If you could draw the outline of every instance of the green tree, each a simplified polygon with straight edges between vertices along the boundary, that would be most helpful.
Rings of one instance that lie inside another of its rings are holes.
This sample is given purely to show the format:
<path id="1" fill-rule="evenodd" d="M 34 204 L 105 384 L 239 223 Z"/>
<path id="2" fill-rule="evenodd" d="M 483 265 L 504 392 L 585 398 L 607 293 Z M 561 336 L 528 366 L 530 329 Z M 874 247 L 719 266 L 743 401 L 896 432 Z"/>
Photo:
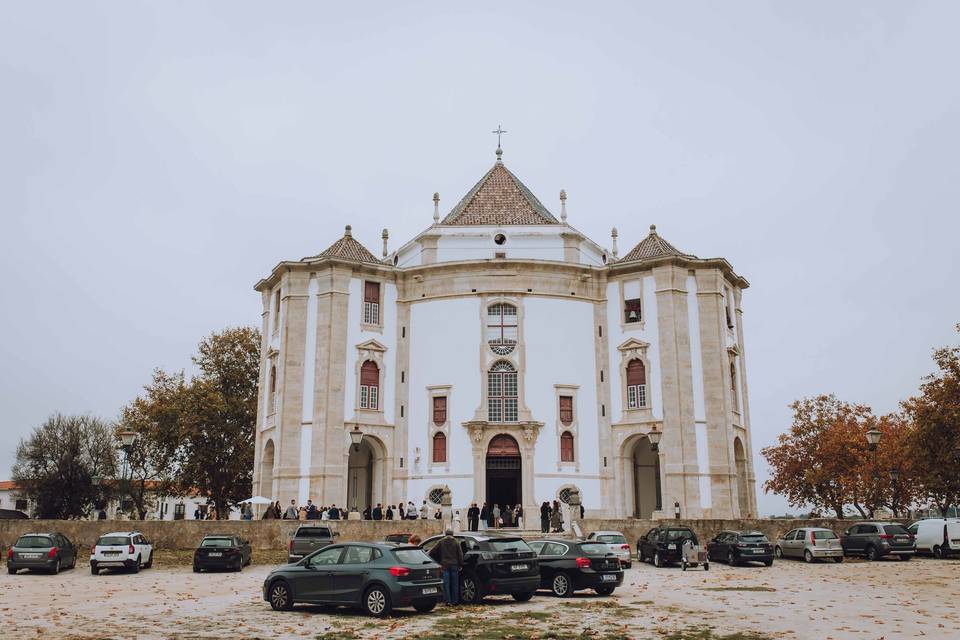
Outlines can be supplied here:
<path id="1" fill-rule="evenodd" d="M 950 506 L 960 504 L 960 407 L 960 346 L 936 348 L 933 357 L 940 371 L 927 376 L 920 388 L 920 394 L 904 402 L 903 409 L 914 425 L 910 454 L 917 467 L 917 481 L 922 491 L 922 496 L 937 506 L 945 516 Z"/>
<path id="2" fill-rule="evenodd" d="M 24 497 L 33 501 L 36 517 L 52 519 L 69 519 L 86 517 L 97 504 L 109 498 L 110 485 L 97 485 L 93 478 L 109 478 L 115 474 L 117 461 L 116 443 L 112 426 L 97 418 L 89 416 L 66 416 L 55 413 L 18 444 L 12 478 Z"/>

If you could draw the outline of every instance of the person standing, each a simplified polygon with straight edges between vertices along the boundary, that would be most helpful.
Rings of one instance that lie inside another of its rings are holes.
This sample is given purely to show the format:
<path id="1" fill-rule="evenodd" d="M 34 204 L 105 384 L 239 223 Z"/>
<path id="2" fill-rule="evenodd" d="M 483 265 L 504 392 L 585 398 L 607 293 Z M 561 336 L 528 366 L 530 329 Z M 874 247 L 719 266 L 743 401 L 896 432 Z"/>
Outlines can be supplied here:
<path id="1" fill-rule="evenodd" d="M 555 500 L 552 506 L 550 520 L 553 533 L 558 533 L 562 531 L 562 519 L 559 502 Z"/>
<path id="2" fill-rule="evenodd" d="M 302 505 L 298 510 L 298 514 L 297 519 L 300 521 L 307 521 L 308 512 L 306 506 Z"/>
<path id="3" fill-rule="evenodd" d="M 318 514 L 316 504 L 315 506 L 309 498 L 307 504 L 307 520 L 314 520 L 318 519 Z"/>
<path id="4" fill-rule="evenodd" d="M 372 510 L 370 505 L 369 505 L 363 510 L 362 515 L 363 520 L 371 520 L 372 518 Z"/>
<path id="5" fill-rule="evenodd" d="M 275 519 L 275 514 L 274 509 L 272 504 L 266 506 L 266 508 L 261 518 L 264 520 Z"/>
<path id="6" fill-rule="evenodd" d="M 469 507 L 467 515 L 468 519 L 468 529 L 473 532 L 478 531 L 478 527 L 480 511 L 476 503 L 472 503 L 470 509 Z"/>
<path id="7" fill-rule="evenodd" d="M 512 527 L 513 524 L 512 519 L 513 511 L 513 507 L 508 504 L 505 508 L 501 510 L 502 526 L 505 528 Z"/>
<path id="8" fill-rule="evenodd" d="M 405 509 L 404 505 L 401 501 L 398 505 L 398 519 L 400 520 L 404 520 L 405 518 Z"/>
<path id="9" fill-rule="evenodd" d="M 393 505 L 389 505 L 386 510 L 385 520 L 390 520 L 392 521 L 394 517 Z"/>
<path id="10" fill-rule="evenodd" d="M 516 505 L 514 521 L 517 528 L 522 528 L 523 524 L 523 508 L 521 504 Z"/>
<path id="11" fill-rule="evenodd" d="M 381 503 L 377 503 L 372 512 L 372 519 L 375 521 L 379 521 L 383 520 L 383 511 Z"/>
<path id="12" fill-rule="evenodd" d="M 426 519 L 428 518 L 429 510 L 425 499 L 420 509 L 420 518 L 422 519 Z"/>
<path id="13" fill-rule="evenodd" d="M 482 508 L 479 513 L 479 517 L 483 524 L 485 528 L 489 528 L 490 524 L 489 523 L 491 515 L 490 514 L 490 509 L 488 503 L 484 502 Z"/>
<path id="14" fill-rule="evenodd" d="M 340 512 L 339 507 L 338 509 L 334 503 L 328 511 L 328 520 L 340 520 Z"/>
<path id="15" fill-rule="evenodd" d="M 492 509 L 493 526 L 500 529 L 501 521 L 501 511 L 499 506 L 495 502 Z"/>
<path id="16" fill-rule="evenodd" d="M 278 499 L 273 506 L 275 517 L 277 519 L 281 519 L 282 515 L 282 507 Z"/>
<path id="17" fill-rule="evenodd" d="M 416 507 L 412 501 L 408 501 L 407 506 L 407 518 L 412 520 L 416 520 L 418 516 Z"/>
<path id="18" fill-rule="evenodd" d="M 291 499 L 290 504 L 284 512 L 283 519 L 295 520 L 298 516 L 298 511 L 296 507 L 296 501 Z"/>
<path id="19" fill-rule="evenodd" d="M 444 536 L 429 553 L 430 557 L 441 566 L 443 583 L 442 588 L 444 601 L 448 606 L 453 606 L 459 603 L 459 576 L 463 561 L 463 553 L 459 542 L 453 536 L 452 528 L 447 528 Z"/>
<path id="20" fill-rule="evenodd" d="M 551 511 L 549 503 L 545 500 L 540 507 L 540 515 L 541 533 L 549 533 Z"/>

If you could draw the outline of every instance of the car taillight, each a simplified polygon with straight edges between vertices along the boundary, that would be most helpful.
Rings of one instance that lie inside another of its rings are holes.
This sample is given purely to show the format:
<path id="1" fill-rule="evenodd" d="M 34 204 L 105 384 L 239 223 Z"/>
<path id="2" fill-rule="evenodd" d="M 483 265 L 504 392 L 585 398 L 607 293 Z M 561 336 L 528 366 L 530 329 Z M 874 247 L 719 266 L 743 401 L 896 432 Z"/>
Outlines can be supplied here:
<path id="1" fill-rule="evenodd" d="M 589 568 L 591 565 L 590 559 L 583 557 L 578 557 L 576 560 L 577 567 L 581 569 L 585 568 Z"/>
<path id="2" fill-rule="evenodd" d="M 622 544 L 620 547 L 621 549 L 626 550 L 630 550 L 630 548 L 629 544 Z"/>
<path id="3" fill-rule="evenodd" d="M 135 553 L 135 549 L 133 544 L 130 544 L 128 548 L 128 553 L 132 555 L 133 554 Z"/>
<path id="4" fill-rule="evenodd" d="M 9 548 L 7 554 L 7 558 L 9 559 L 13 558 L 13 549 L 11 548 Z"/>
<path id="5" fill-rule="evenodd" d="M 91 547 L 90 554 L 91 556 L 95 555 L 96 551 L 96 545 L 94 545 Z"/>
<path id="6" fill-rule="evenodd" d="M 883 540 L 888 540 L 893 538 L 894 537 L 890 534 L 882 534 L 878 537 Z"/>
<path id="7" fill-rule="evenodd" d="M 395 577 L 404 577 L 409 576 L 410 572 L 408 568 L 404 567 L 394 566 L 389 569 L 390 574 Z"/>
<path id="8" fill-rule="evenodd" d="M 291 552 L 292 554 L 293 548 L 293 540 L 291 539 L 288 543 L 288 552 Z"/>
<path id="9" fill-rule="evenodd" d="M 52 547 L 48 553 L 48 558 L 55 558 L 58 551 L 58 547 Z"/>
<path id="10" fill-rule="evenodd" d="M 816 544 L 815 535 L 813 531 L 811 531 L 809 532 L 810 536 L 810 543 L 815 546 Z"/>

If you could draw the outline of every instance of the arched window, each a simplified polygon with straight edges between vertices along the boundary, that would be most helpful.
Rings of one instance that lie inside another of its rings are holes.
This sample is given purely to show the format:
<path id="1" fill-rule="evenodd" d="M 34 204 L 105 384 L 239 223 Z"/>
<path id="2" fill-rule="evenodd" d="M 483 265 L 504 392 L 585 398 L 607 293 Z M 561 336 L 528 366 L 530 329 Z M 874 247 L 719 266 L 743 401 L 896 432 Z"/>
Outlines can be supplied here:
<path id="1" fill-rule="evenodd" d="M 444 396 L 433 397 L 433 405 L 432 409 L 433 417 L 433 421 L 436 426 L 441 426 L 445 424 L 447 420 L 447 398 Z"/>
<path id="2" fill-rule="evenodd" d="M 447 440 L 445 434 L 441 432 L 437 432 L 433 437 L 432 461 L 435 463 L 445 463 L 447 460 Z"/>
<path id="3" fill-rule="evenodd" d="M 270 374 L 270 380 L 269 385 L 270 393 L 272 394 L 276 392 L 276 367 L 271 365 Z"/>
<path id="4" fill-rule="evenodd" d="M 633 359 L 628 363 L 626 372 L 627 382 L 627 390 L 628 408 L 643 408 L 647 406 L 646 391 L 646 375 L 644 363 L 638 359 Z"/>
<path id="5" fill-rule="evenodd" d="M 564 431 L 560 437 L 560 456 L 561 462 L 574 462 L 574 436 L 568 431 Z"/>
<path id="6" fill-rule="evenodd" d="M 375 362 L 368 360 L 361 365 L 360 376 L 360 385 L 359 396 L 360 408 L 374 410 L 378 409 L 379 397 L 379 370 Z"/>
<path id="7" fill-rule="evenodd" d="M 560 420 L 563 425 L 568 426 L 573 423 L 573 417 L 574 413 L 573 408 L 573 396 L 564 395 L 559 397 L 559 414 Z"/>
<path id="8" fill-rule="evenodd" d="M 272 364 L 269 371 L 269 379 L 268 386 L 269 384 L 268 406 L 268 414 L 274 412 L 276 404 L 277 376 L 276 367 Z"/>
<path id="9" fill-rule="evenodd" d="M 518 401 L 517 374 L 512 364 L 506 361 L 498 361 L 493 366 L 488 374 L 488 421 L 493 422 L 515 422 L 518 418 Z"/>
<path id="10" fill-rule="evenodd" d="M 517 344 L 518 338 L 517 308 L 509 304 L 499 303 L 488 306 L 487 331 L 488 343 L 492 351 L 500 355 L 505 355 L 511 353 Z"/>

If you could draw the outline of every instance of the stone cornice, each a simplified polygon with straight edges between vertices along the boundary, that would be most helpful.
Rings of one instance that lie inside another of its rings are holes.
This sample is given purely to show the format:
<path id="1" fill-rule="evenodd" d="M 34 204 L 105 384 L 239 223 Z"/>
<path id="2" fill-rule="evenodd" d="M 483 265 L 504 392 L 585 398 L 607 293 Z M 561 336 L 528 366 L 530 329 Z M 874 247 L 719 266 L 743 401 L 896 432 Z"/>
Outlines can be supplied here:
<path id="1" fill-rule="evenodd" d="M 745 289 L 750 286 L 749 282 L 734 271 L 732 266 L 725 258 L 699 258 L 688 256 L 665 255 L 647 259 L 627 262 L 619 262 L 611 264 L 605 267 L 611 278 L 636 272 L 649 270 L 655 267 L 670 265 L 694 269 L 715 268 L 721 270 L 739 289 Z"/>

